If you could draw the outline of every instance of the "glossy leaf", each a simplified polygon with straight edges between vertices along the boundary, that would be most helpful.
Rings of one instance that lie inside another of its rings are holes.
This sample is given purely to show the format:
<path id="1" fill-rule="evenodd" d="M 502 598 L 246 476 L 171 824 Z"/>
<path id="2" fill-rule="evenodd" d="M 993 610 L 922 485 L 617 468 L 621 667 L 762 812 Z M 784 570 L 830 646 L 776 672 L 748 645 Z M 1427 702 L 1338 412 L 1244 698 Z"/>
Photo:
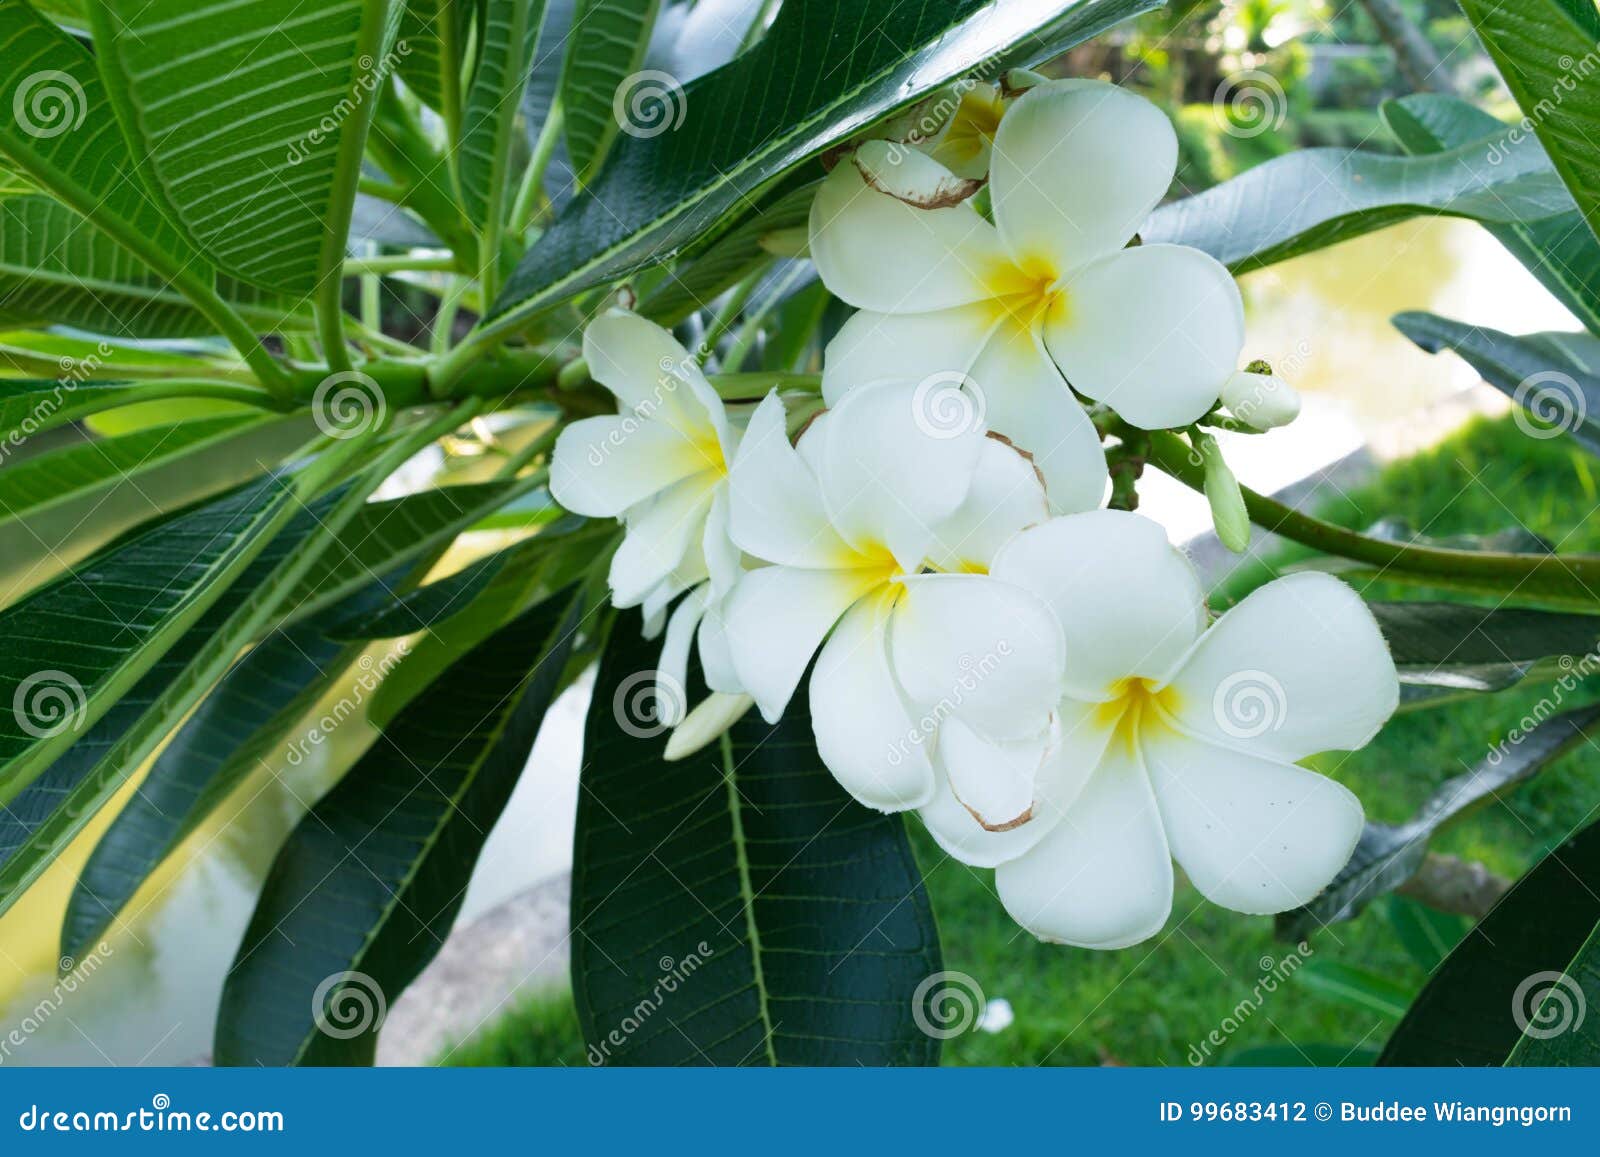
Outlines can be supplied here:
<path id="1" fill-rule="evenodd" d="M 630 117 L 636 114 L 627 104 L 637 91 L 647 91 L 635 78 L 641 69 L 661 0 L 578 0 L 568 43 L 561 88 L 568 153 L 580 182 L 587 183 L 599 168 L 619 130 L 617 107 Z M 670 95 L 638 122 L 646 132 L 657 128 L 656 118 L 665 116 L 668 127 L 677 114 Z M 682 81 L 669 76 L 654 82 L 669 89 Z"/>
<path id="2" fill-rule="evenodd" d="M 761 43 L 725 66 L 683 87 L 681 127 L 652 136 L 619 138 L 605 169 L 527 253 L 491 311 L 491 328 L 510 329 L 525 316 L 594 286 L 672 256 L 799 163 L 983 62 L 987 68 L 1032 62 L 1047 52 L 1059 52 L 1155 5 L 1156 0 L 1051 0 L 1039 5 L 994 5 L 982 0 L 956 0 L 944 5 L 863 6 L 858 0 L 816 0 L 783 6 Z"/>
<path id="3" fill-rule="evenodd" d="M 1600 100 L 1593 85 L 1594 53 L 1600 41 L 1600 16 L 1591 0 L 1520 0 L 1515 5 L 1493 0 L 1460 0 L 1460 6 L 1528 119 L 1514 132 L 1508 131 L 1508 142 L 1526 137 L 1530 127 L 1544 145 L 1593 233 L 1595 216 L 1600 213 Z"/>
<path id="4" fill-rule="evenodd" d="M 458 160 L 463 205 L 471 219 L 482 223 L 494 216 L 503 218 L 510 195 L 511 161 L 516 115 L 532 65 L 545 0 L 488 0 L 482 45 L 477 66 L 466 98 Z"/>
<path id="5" fill-rule="evenodd" d="M 1589 706 L 1546 718 L 1528 730 L 1514 730 L 1469 771 L 1444 782 L 1409 821 L 1398 826 L 1368 821 L 1350 861 L 1309 905 L 1277 916 L 1276 930 L 1283 939 L 1298 940 L 1327 925 L 1355 917 L 1374 899 L 1396 889 L 1416 872 L 1428 852 L 1428 841 L 1440 828 L 1487 801 L 1521 785 L 1582 742 L 1600 723 L 1600 706 Z M 1569 691 L 1575 689 L 1578 681 L 1573 677 Z"/>
<path id="6" fill-rule="evenodd" d="M 1424 312 L 1404 312 L 1391 319 L 1398 330 L 1424 350 L 1435 353 L 1450 348 L 1490 383 L 1538 420 L 1530 426 L 1525 417 L 1519 425 L 1532 436 L 1553 437 L 1563 432 L 1570 435 L 1592 453 L 1600 454 L 1600 368 L 1583 359 L 1582 346 L 1568 344 L 1565 334 L 1537 334 L 1518 337 L 1482 326 L 1473 326 Z"/>
<path id="7" fill-rule="evenodd" d="M 431 685 L 427 704 L 389 725 L 370 750 L 299 824 L 275 860 L 223 991 L 213 1052 L 218 1065 L 371 1064 L 382 1012 L 352 1024 L 350 1000 L 362 997 L 391 1006 L 436 952 L 455 919 L 477 855 L 517 782 L 554 694 L 577 628 L 576 601 L 555 597 L 477 647 Z M 359 991 L 344 993 L 340 977 Z"/>
<path id="8" fill-rule="evenodd" d="M 1550 292 L 1591 330 L 1600 330 L 1600 245 L 1574 206 L 1572 210 L 1543 220 L 1511 223 L 1484 223 L 1484 227 L 1530 270 Z M 1509 127 L 1494 117 L 1455 97 L 1418 93 L 1384 103 L 1381 110 L 1385 122 L 1409 154 L 1435 153 L 1477 142 L 1484 148 L 1499 147 Z"/>
<path id="9" fill-rule="evenodd" d="M 774 728 L 749 714 L 718 744 L 680 762 L 663 762 L 664 735 L 640 708 L 653 694 L 682 695 L 683 689 L 654 685 L 660 643 L 642 640 L 638 613 L 620 616 L 602 661 L 586 727 L 572 889 L 574 995 L 592 1060 L 609 1064 L 820 1065 L 933 1064 L 939 1044 L 919 1028 L 918 985 L 941 970 L 937 931 L 901 819 L 855 805 L 820 764 L 802 695 Z M 641 1001 L 653 1012 L 640 1018 Z"/>
<path id="10" fill-rule="evenodd" d="M 1158 207 L 1140 233 L 1144 241 L 1180 243 L 1201 249 L 1240 273 L 1333 245 L 1416 216 L 1441 214 L 1495 222 L 1534 220 L 1572 211 L 1571 199 L 1534 140 L 1513 147 L 1495 164 L 1477 144 L 1427 156 L 1401 157 L 1340 149 L 1302 149 L 1263 163 L 1200 194 Z"/>
<path id="11" fill-rule="evenodd" d="M 281 291 L 309 296 L 323 273 L 341 259 L 355 191 L 355 166 L 376 97 L 394 62 L 387 57 L 400 10 L 385 0 L 347 0 L 308 7 L 297 0 L 254 0 L 247 4 L 185 0 L 107 0 L 89 7 L 97 57 L 116 118 L 141 160 L 140 173 L 147 193 L 219 267 L 251 283 Z"/>
<path id="12" fill-rule="evenodd" d="M 1439 967 L 1390 1038 L 1379 1061 L 1381 1065 L 1496 1066 L 1507 1064 L 1600 1064 L 1600 1021 L 1594 1016 L 1600 992 L 1600 825 L 1592 825 L 1545 857 L 1506 894 Z"/>
<path id="13" fill-rule="evenodd" d="M 1575 659 L 1588 655 L 1600 646 L 1600 615 L 1569 614 L 1505 607 L 1490 608 L 1439 602 L 1369 603 L 1388 644 L 1403 683 L 1486 691 L 1499 690 L 1524 678 L 1535 666 L 1558 661 L 1569 671 Z"/>

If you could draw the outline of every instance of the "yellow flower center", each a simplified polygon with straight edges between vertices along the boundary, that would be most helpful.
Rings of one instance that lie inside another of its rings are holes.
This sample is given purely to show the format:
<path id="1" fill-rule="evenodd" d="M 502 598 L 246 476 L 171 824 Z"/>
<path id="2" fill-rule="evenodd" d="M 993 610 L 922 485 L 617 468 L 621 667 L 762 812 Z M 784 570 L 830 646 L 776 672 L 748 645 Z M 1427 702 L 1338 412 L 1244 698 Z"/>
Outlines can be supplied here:
<path id="1" fill-rule="evenodd" d="M 977 85 L 964 92 L 947 128 L 932 152 L 934 158 L 954 169 L 978 162 L 992 143 L 1004 112 L 1004 103 L 994 86 Z"/>
<path id="2" fill-rule="evenodd" d="M 1178 707 L 1178 695 L 1174 687 L 1159 688 L 1153 681 L 1140 677 L 1128 677 L 1113 683 L 1111 698 L 1095 707 L 1093 717 L 1095 723 L 1113 732 L 1112 743 L 1122 745 L 1130 752 L 1134 750 L 1143 729 L 1171 727 L 1168 718 Z"/>
<path id="3" fill-rule="evenodd" d="M 996 265 L 983 280 L 998 319 L 1004 319 L 1022 329 L 1031 330 L 1048 318 L 1055 321 L 1065 320 L 1068 304 L 1067 292 L 1058 285 L 1060 275 L 1050 262 L 1038 257 L 1027 257 L 1017 263 L 1007 262 Z"/>

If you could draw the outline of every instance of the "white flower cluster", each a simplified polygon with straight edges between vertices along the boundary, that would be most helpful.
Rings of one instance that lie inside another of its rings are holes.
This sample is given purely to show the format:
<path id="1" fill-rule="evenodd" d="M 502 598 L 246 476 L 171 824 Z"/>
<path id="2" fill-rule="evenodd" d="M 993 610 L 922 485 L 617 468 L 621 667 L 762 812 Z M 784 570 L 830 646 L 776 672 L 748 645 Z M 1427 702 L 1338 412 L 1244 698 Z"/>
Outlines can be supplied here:
<path id="1" fill-rule="evenodd" d="M 695 637 L 707 686 L 725 695 L 749 695 L 769 722 L 782 716 L 808 667 L 810 713 L 820 758 L 856 800 L 882 811 L 917 810 L 940 845 L 965 863 L 995 867 L 1000 899 L 1020 924 L 1044 939 L 1100 949 L 1132 945 L 1160 931 L 1171 909 L 1174 859 L 1207 898 L 1243 913 L 1274 913 L 1309 901 L 1344 864 L 1362 829 L 1362 806 L 1346 788 L 1295 763 L 1310 754 L 1364 745 L 1397 705 L 1397 674 L 1373 618 L 1350 589 L 1326 575 L 1306 574 L 1269 583 L 1210 626 L 1199 577 L 1155 522 L 1102 508 L 1107 476 L 1098 437 L 1074 391 L 1111 406 L 1128 423 L 1150 429 L 1189 424 L 1241 387 L 1242 307 L 1233 279 L 1211 257 L 1177 246 L 1123 247 L 1171 180 L 1177 147 L 1166 119 L 1146 101 L 1108 85 L 1064 80 L 1037 85 L 1005 107 L 987 151 L 947 125 L 929 149 L 863 149 L 826 179 L 812 210 L 810 252 L 829 291 L 860 308 L 825 351 L 824 410 L 794 439 L 778 392 L 733 419 L 693 358 L 663 329 L 617 310 L 590 325 L 583 344 L 592 375 L 619 398 L 619 415 L 574 422 L 557 443 L 550 486 L 559 502 L 581 515 L 621 517 L 628 530 L 609 574 L 616 606 L 642 606 L 648 632 L 666 631 L 662 668 L 681 681 Z M 967 200 L 930 207 L 916 189 L 956 189 L 985 160 L 993 225 Z M 928 381 L 953 377 L 977 392 L 956 424 L 929 410 Z M 958 177 L 934 158 L 955 139 L 969 166 Z M 999 95 L 960 108 L 993 111 Z"/>

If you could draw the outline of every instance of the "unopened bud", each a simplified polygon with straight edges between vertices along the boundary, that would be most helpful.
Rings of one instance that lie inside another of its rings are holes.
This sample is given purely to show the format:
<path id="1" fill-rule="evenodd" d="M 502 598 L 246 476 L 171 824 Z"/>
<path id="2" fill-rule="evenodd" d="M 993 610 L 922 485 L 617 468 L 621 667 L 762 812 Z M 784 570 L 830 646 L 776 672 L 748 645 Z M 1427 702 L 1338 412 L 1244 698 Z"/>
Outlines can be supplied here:
<path id="1" fill-rule="evenodd" d="M 1298 416 L 1302 402 L 1297 392 L 1283 380 L 1271 374 L 1245 370 L 1234 373 L 1222 387 L 1221 400 L 1233 417 L 1258 430 L 1268 430 L 1285 425 Z"/>
<path id="2" fill-rule="evenodd" d="M 664 759 L 669 762 L 681 760 L 698 752 L 728 731 L 755 703 L 750 695 L 714 692 L 693 709 L 671 733 L 664 748 Z"/>
<path id="3" fill-rule="evenodd" d="M 1194 442 L 1204 461 L 1204 491 L 1209 503 L 1214 524 L 1218 538 L 1226 548 L 1235 553 L 1243 553 L 1249 545 L 1251 534 L 1250 521 L 1239 484 L 1224 460 L 1218 443 L 1211 435 L 1200 434 Z"/>

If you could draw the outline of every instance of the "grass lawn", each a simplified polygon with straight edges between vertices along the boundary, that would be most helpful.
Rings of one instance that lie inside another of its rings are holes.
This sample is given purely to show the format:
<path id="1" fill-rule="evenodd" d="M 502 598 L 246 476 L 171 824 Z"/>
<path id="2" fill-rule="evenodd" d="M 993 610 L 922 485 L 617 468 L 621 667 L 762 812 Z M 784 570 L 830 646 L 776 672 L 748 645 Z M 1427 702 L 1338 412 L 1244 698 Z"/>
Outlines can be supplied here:
<path id="1" fill-rule="evenodd" d="M 1268 1063 L 1327 1063 L 1355 1048 L 1378 1048 L 1394 1025 L 1393 1002 L 1423 983 L 1427 969 L 1404 945 L 1396 923 L 1416 914 L 1409 902 L 1379 903 L 1356 920 L 1318 933 L 1295 972 L 1257 1000 L 1258 983 L 1296 949 L 1273 939 L 1270 919 L 1239 916 L 1206 903 L 1181 882 L 1167 931 L 1153 942 L 1118 952 L 1098 953 L 1038 944 L 1009 921 L 993 894 L 991 875 L 949 860 L 911 824 L 941 928 L 946 968 L 972 975 L 988 998 L 1009 1000 L 1015 1021 L 999 1033 L 969 1032 L 945 1043 L 945 1063 L 974 1065 L 1099 1064 L 1180 1065 L 1235 1060 L 1247 1049 L 1274 1047 L 1244 1056 Z M 1320 515 L 1358 529 L 1385 517 L 1402 517 L 1426 535 L 1486 534 L 1522 526 L 1553 541 L 1562 552 L 1600 551 L 1600 520 L 1590 515 L 1600 501 L 1591 462 L 1565 440 L 1529 440 L 1507 420 L 1476 422 L 1429 453 L 1388 467 L 1372 485 L 1325 505 Z M 1547 688 L 1526 686 L 1396 718 L 1362 753 L 1323 757 L 1314 766 L 1351 786 L 1375 820 L 1401 821 L 1442 781 L 1471 767 Z M 1600 754 L 1582 745 L 1513 796 L 1491 802 L 1436 838 L 1432 848 L 1482 862 L 1496 872 L 1515 875 L 1585 822 L 1600 803 Z M 449 1056 L 449 1064 L 485 1065 L 584 1064 L 583 1048 L 569 996 L 556 992 L 524 1005 Z M 1266 566 L 1241 567 L 1215 594 L 1212 606 L 1220 610 L 1306 551 L 1289 550 Z M 1367 592 L 1374 598 L 1430 597 L 1430 593 L 1379 582 Z M 1352 980 L 1351 968 L 1372 974 L 1371 981 Z M 1226 1040 L 1220 1047 L 1206 1041 L 1213 1031 Z"/>

